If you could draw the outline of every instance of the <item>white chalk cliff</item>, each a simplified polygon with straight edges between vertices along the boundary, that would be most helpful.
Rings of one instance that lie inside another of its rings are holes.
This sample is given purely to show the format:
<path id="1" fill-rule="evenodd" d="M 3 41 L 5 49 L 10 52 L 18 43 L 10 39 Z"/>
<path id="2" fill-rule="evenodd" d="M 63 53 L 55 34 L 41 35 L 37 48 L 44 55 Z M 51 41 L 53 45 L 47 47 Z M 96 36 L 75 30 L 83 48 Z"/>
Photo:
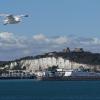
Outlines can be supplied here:
<path id="1" fill-rule="evenodd" d="M 84 52 L 83 50 L 80 52 L 74 52 L 76 51 L 72 52 L 68 51 L 69 52 L 61 52 L 45 53 L 47 54 L 37 56 L 30 59 L 26 59 L 28 58 L 18 60 L 12 61 L 6 64 L 0 65 L 0 69 L 3 70 L 1 69 L 12 70 L 27 70 L 25 71 L 33 73 L 37 70 L 39 70 L 39 68 L 43 69 L 47 69 L 48 67 L 57 66 L 60 68 L 67 69 L 76 69 L 80 67 L 81 66 L 85 68 L 88 68 L 92 70 L 96 70 L 100 71 L 100 54 L 95 54 L 88 52 Z"/>

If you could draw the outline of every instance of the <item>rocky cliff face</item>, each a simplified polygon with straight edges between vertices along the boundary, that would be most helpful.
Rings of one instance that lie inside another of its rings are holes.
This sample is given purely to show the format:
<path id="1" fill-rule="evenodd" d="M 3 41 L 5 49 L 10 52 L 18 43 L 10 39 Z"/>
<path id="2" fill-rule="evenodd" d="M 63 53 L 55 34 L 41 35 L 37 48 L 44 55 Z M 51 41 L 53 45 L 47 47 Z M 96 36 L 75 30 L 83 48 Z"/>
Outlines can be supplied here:
<path id="1" fill-rule="evenodd" d="M 41 69 L 39 68 L 44 69 L 45 69 L 49 67 L 56 66 L 60 67 L 58 68 L 71 69 L 76 69 L 80 67 L 81 65 L 84 68 L 93 70 L 98 71 L 100 71 L 100 54 L 96 54 L 88 52 L 77 52 L 73 51 L 75 52 L 52 52 L 41 55 L 40 55 L 33 57 L 26 57 L 18 60 L 6 62 L 1 62 L 0 64 L 0 68 L 1 70 L 5 69 L 6 70 L 26 70 L 26 71 L 34 73 L 35 71 Z"/>

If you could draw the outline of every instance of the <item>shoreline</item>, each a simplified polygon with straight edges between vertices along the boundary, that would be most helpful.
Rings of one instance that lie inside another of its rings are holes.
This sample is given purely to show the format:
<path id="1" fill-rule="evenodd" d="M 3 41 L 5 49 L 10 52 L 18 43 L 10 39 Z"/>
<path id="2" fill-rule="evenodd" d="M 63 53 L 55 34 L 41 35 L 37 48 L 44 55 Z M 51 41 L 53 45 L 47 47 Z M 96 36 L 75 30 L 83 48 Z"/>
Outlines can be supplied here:
<path id="1" fill-rule="evenodd" d="M 84 76 L 86 77 L 80 76 L 82 77 L 78 76 L 74 77 L 72 76 L 68 76 L 70 77 L 0 77 L 0 80 L 26 80 L 24 79 L 29 80 L 43 81 L 89 81 L 96 80 L 100 80 L 100 77 L 92 77 Z"/>

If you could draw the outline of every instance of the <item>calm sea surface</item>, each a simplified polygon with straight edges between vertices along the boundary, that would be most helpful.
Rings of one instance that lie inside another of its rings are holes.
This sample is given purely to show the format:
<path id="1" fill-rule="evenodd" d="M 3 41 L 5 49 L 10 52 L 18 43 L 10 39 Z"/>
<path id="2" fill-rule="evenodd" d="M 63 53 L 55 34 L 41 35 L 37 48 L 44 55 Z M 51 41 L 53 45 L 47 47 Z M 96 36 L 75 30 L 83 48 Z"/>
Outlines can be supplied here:
<path id="1" fill-rule="evenodd" d="M 26 80 L 0 80 L 0 100 L 100 100 L 100 81 L 42 81 Z"/>

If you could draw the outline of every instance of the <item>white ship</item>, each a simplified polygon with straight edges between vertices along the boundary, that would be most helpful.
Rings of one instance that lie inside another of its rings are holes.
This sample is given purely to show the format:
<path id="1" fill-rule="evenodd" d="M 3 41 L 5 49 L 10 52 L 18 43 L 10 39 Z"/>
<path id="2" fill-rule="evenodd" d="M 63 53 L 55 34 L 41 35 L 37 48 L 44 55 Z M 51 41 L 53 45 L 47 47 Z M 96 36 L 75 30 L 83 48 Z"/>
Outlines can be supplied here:
<path id="1" fill-rule="evenodd" d="M 68 70 L 58 69 L 54 72 L 55 71 L 41 71 L 37 72 L 36 77 L 37 75 L 37 80 L 39 77 L 39 80 L 100 80 L 100 73 L 98 72 L 87 71 L 77 70 Z"/>
<path id="2" fill-rule="evenodd" d="M 89 71 L 91 72 L 86 71 L 82 71 L 74 70 L 69 70 L 65 71 L 64 77 L 65 75 L 65 77 L 70 76 L 74 76 L 87 77 L 95 77 L 99 76 L 100 78 L 100 73 L 98 72 L 93 72 Z"/>

